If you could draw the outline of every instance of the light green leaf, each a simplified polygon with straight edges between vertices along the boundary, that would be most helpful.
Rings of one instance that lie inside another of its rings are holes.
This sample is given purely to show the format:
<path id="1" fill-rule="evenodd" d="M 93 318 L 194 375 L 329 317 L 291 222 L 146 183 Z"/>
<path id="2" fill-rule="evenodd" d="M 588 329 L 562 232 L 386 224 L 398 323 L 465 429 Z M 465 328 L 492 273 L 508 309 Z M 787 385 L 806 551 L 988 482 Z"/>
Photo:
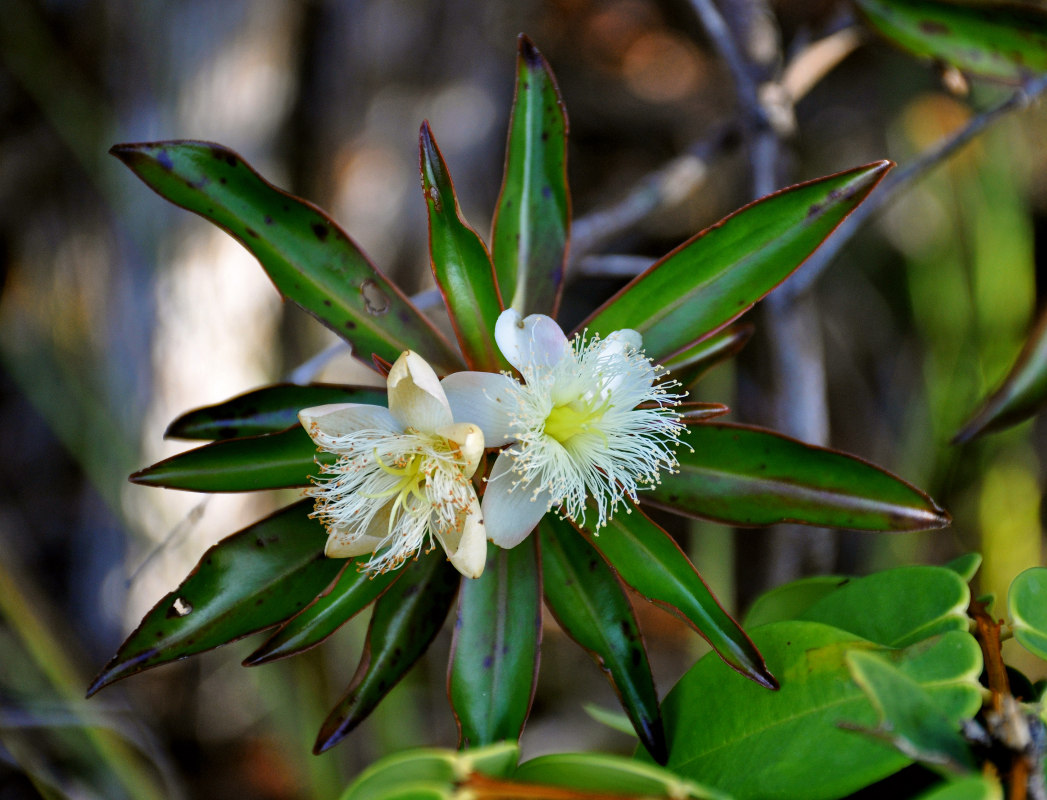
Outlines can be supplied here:
<path id="1" fill-rule="evenodd" d="M 1034 567 L 1021 572 L 1011 584 L 1008 595 L 1008 612 L 1011 618 L 1015 638 L 1022 646 L 1042 659 L 1047 659 L 1047 568 Z"/>
<path id="2" fill-rule="evenodd" d="M 759 596 L 753 603 L 743 620 L 743 626 L 747 629 L 770 623 L 800 618 L 804 612 L 816 602 L 834 591 L 849 580 L 847 577 L 825 575 L 799 579 L 775 588 Z"/>

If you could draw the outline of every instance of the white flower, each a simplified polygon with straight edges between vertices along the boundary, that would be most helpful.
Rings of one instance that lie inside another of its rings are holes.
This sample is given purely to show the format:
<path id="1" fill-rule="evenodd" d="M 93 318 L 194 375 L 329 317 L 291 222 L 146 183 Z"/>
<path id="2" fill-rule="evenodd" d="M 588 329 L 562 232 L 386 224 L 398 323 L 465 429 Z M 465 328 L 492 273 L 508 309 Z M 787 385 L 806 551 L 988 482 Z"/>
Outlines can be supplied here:
<path id="1" fill-rule="evenodd" d="M 638 491 L 658 481 L 660 471 L 678 466 L 674 453 L 684 426 L 674 409 L 680 396 L 666 392 L 676 384 L 655 383 L 661 372 L 643 353 L 641 335 L 633 330 L 618 330 L 605 338 L 577 336 L 571 341 L 550 317 L 534 314 L 523 320 L 514 309 L 504 311 L 496 322 L 495 339 L 504 356 L 524 376 L 523 384 L 506 375 L 478 372 L 453 373 L 442 384 L 457 418 L 470 419 L 482 428 L 488 448 L 516 442 L 500 454 L 489 477 L 482 504 L 488 537 L 502 547 L 513 547 L 526 537 L 549 508 L 560 507 L 565 516 L 582 520 L 589 496 L 596 505 L 595 527 L 602 527 L 625 498 L 636 501 Z"/>
<path id="2" fill-rule="evenodd" d="M 455 422 L 445 394 L 432 367 L 416 353 L 406 350 L 394 363 L 387 378 L 388 408 L 363 404 L 332 404 L 300 410 L 299 419 L 320 449 L 340 456 L 309 492 L 316 500 L 314 515 L 328 528 L 327 557 L 351 557 L 374 552 L 366 568 L 373 571 L 392 570 L 438 540 L 454 567 L 472 579 L 482 574 L 486 559 L 486 534 L 477 494 L 470 480 L 477 468 L 484 449 L 483 431 L 474 424 Z"/>

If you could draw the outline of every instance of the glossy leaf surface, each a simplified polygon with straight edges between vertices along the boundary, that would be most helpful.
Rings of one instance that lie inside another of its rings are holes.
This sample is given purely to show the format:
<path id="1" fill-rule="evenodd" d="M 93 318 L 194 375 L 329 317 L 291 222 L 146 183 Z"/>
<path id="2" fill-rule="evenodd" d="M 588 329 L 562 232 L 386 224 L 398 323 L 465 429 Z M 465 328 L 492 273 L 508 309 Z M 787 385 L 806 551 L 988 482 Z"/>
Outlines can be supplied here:
<path id="1" fill-rule="evenodd" d="M 375 603 L 363 653 L 356 672 L 345 694 L 323 723 L 313 752 L 320 753 L 335 745 L 363 721 L 424 653 L 441 628 L 459 585 L 460 574 L 448 562 L 442 549 L 436 548 L 398 569 L 400 575 Z"/>
<path id="2" fill-rule="evenodd" d="M 372 352 L 392 363 L 407 348 L 422 354 L 440 374 L 460 368 L 460 359 L 445 339 L 393 283 L 386 278 L 332 220 L 313 205 L 281 191 L 263 179 L 241 156 L 222 146 L 208 142 L 176 141 L 117 145 L 110 150 L 160 196 L 211 221 L 240 241 L 259 261 L 280 292 L 353 345 L 356 357 L 371 367 Z"/>
<path id="3" fill-rule="evenodd" d="M 503 299 L 522 314 L 539 313 L 555 315 L 563 282 L 570 212 L 566 173 L 567 119 L 551 68 L 529 39 L 520 35 L 516 87 L 508 140 L 504 178 L 493 225 L 492 254 Z"/>
<path id="4" fill-rule="evenodd" d="M 707 798 L 714 800 L 728 800 L 729 796 L 715 789 L 684 780 L 665 769 L 619 756 L 601 753 L 556 753 L 537 757 L 520 764 L 513 776 L 514 781 L 572 788 L 587 793 L 606 793 L 610 796 L 638 797 Z"/>
<path id="5" fill-rule="evenodd" d="M 543 579 L 547 605 L 565 632 L 592 655 L 611 682 L 642 743 L 658 763 L 664 763 L 666 752 L 664 733 L 656 692 L 645 647 L 630 604 L 617 578 L 595 549 L 569 524 L 549 513 L 539 525 Z"/>
<path id="6" fill-rule="evenodd" d="M 783 800 L 826 800 L 847 795 L 904 767 L 910 760 L 882 744 L 839 727 L 840 723 L 870 728 L 876 725 L 878 715 L 849 674 L 845 656 L 854 649 L 878 654 L 923 688 L 934 703 L 935 710 L 954 723 L 975 713 L 982 703 L 978 679 L 982 664 L 978 643 L 966 632 L 950 632 L 900 650 L 886 649 L 841 630 L 815 622 L 791 621 L 764 626 L 750 631 L 755 642 L 782 683 L 779 692 L 768 692 L 728 670 L 719 660 L 707 655 L 681 679 L 662 703 L 671 750 L 668 768 L 687 778 L 717 787 L 742 800 L 773 797 Z"/>
<path id="7" fill-rule="evenodd" d="M 663 474 L 661 483 L 641 495 L 641 501 L 682 513 L 742 526 L 759 526 L 787 522 L 860 530 L 884 531 L 917 530 L 942 527 L 950 522 L 949 516 L 921 491 L 889 473 L 854 456 L 806 444 L 764 429 L 721 423 L 689 426 L 682 440 L 686 443 L 677 450 L 680 472 Z"/>
<path id="8" fill-rule="evenodd" d="M 1047 13 L 1033 5 L 940 2 L 935 0 L 857 0 L 857 6 L 873 28 L 895 44 L 915 55 L 955 67 L 965 74 L 1011 83 L 1019 83 L 1033 74 L 1047 70 Z"/>
<path id="9" fill-rule="evenodd" d="M 131 475 L 130 480 L 138 484 L 201 492 L 234 492 L 306 486 L 319 471 L 316 461 L 331 463 L 337 458 L 332 454 L 320 452 L 301 426 L 297 426 L 282 432 L 238 439 L 220 440 L 171 457 Z"/>
<path id="10" fill-rule="evenodd" d="M 298 424 L 297 412 L 304 408 L 333 403 L 357 403 L 387 406 L 387 396 L 384 390 L 373 387 L 320 384 L 299 385 L 291 384 L 276 384 L 255 390 L 216 404 L 192 410 L 179 417 L 168 426 L 165 437 L 172 438 L 217 440 L 253 436 L 281 431 Z"/>
<path id="11" fill-rule="evenodd" d="M 463 581 L 458 600 L 458 610 L 450 664 L 449 693 L 459 729 L 459 744 L 463 747 L 473 747 L 501 740 L 518 738 L 530 709 L 537 677 L 541 628 L 541 585 L 537 551 L 537 538 L 532 536 L 513 549 L 503 549 L 489 543 L 487 565 L 478 579 Z"/>
<path id="12" fill-rule="evenodd" d="M 818 601 L 851 579 L 842 576 L 820 575 L 802 578 L 774 588 L 759 596 L 749 608 L 743 619 L 743 626 L 747 629 L 766 624 L 800 618 L 804 612 Z"/>
<path id="13" fill-rule="evenodd" d="M 286 622 L 242 663 L 246 666 L 257 665 L 295 654 L 314 646 L 333 634 L 338 628 L 369 605 L 386 590 L 399 575 L 398 570 L 375 573 L 361 569 L 371 559 L 369 555 L 348 561 L 335 583 L 304 610 Z"/>
<path id="14" fill-rule="evenodd" d="M 845 217 L 864 200 L 890 167 L 890 162 L 883 161 L 787 188 L 748 205 L 688 240 L 634 279 L 578 327 L 606 336 L 617 329 L 633 328 L 642 334 L 646 355 L 660 362 L 714 333 L 746 311 L 797 269 Z"/>
<path id="15" fill-rule="evenodd" d="M 696 383 L 711 369 L 722 361 L 734 356 L 744 347 L 754 332 L 754 326 L 750 323 L 741 322 L 732 325 L 686 348 L 679 353 L 665 360 L 663 365 L 669 370 L 669 377 L 677 381 L 685 389 Z"/>
<path id="16" fill-rule="evenodd" d="M 941 713 L 929 693 L 914 680 L 872 652 L 854 651 L 847 654 L 846 660 L 852 676 L 875 708 L 879 717 L 878 725 L 871 733 L 894 745 L 901 753 L 920 762 L 954 772 L 973 771 L 975 766 L 970 749 L 960 732 L 956 720 L 951 720 Z"/>
<path id="17" fill-rule="evenodd" d="M 89 688 L 89 695 L 118 679 L 219 646 L 281 622 L 301 610 L 331 583 L 344 563 L 322 555 L 327 533 L 321 524 L 309 518 L 313 503 L 303 500 L 227 538 L 210 548 L 187 578 L 152 609 Z"/>
<path id="18" fill-rule="evenodd" d="M 1021 572 L 1011 584 L 1008 595 L 1008 612 L 1010 616 L 1015 638 L 1022 646 L 1042 659 L 1047 659 L 1047 568 L 1034 567 Z"/>
<path id="19" fill-rule="evenodd" d="M 971 598 L 968 583 L 955 572 L 944 567 L 924 566 L 902 566 L 843 582 L 838 588 L 817 601 L 800 614 L 799 618 L 828 624 L 888 647 L 903 647 L 947 631 L 969 629 L 967 610 Z"/>
<path id="20" fill-rule="evenodd" d="M 986 433 L 1002 430 L 1024 421 L 1039 412 L 1047 401 L 1047 309 L 1038 319 L 1015 363 L 999 388 L 986 400 L 984 405 L 953 439 L 955 443 L 966 442 Z"/>
<path id="21" fill-rule="evenodd" d="M 756 648 L 746 634 L 722 607 L 704 582 L 691 562 L 671 537 L 637 508 L 630 513 L 617 513 L 596 536 L 586 533 L 587 538 L 626 583 L 647 599 L 683 619 L 714 647 L 727 664 L 741 673 L 766 686 L 772 687 L 777 685 Z"/>
<path id="22" fill-rule="evenodd" d="M 433 273 L 444 299 L 460 345 L 470 367 L 480 370 L 495 371 L 508 368 L 495 343 L 493 334 L 495 323 L 502 309 L 490 256 L 484 243 L 462 217 L 452 181 L 428 123 L 423 123 L 420 134 L 420 166 L 422 185 L 428 215 L 430 255 Z"/>
<path id="23" fill-rule="evenodd" d="M 470 749 L 462 752 L 447 749 L 427 748 L 402 751 L 389 755 L 370 765 L 348 787 L 338 800 L 382 800 L 392 792 L 401 790 L 406 786 L 430 783 L 450 790 L 464 777 L 475 772 L 498 777 L 509 775 L 516 765 L 519 755 L 519 747 L 514 743 L 502 742 L 487 747 Z"/>

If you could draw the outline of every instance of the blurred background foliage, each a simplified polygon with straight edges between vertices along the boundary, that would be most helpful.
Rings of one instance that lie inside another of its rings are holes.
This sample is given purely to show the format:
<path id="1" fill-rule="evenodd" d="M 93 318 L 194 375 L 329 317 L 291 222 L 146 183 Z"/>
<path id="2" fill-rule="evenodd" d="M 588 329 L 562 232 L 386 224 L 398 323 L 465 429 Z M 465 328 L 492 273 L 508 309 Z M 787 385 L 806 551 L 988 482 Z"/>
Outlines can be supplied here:
<path id="1" fill-rule="evenodd" d="M 366 624 L 355 620 L 326 647 L 262 669 L 238 669 L 252 643 L 156 670 L 82 701 L 88 681 L 141 616 L 188 572 L 207 546 L 277 506 L 274 497 L 200 496 L 129 486 L 126 474 L 184 448 L 161 437 L 175 415 L 287 376 L 334 340 L 329 333 L 278 299 L 261 268 L 228 236 L 151 194 L 106 151 L 113 143 L 185 137 L 218 141 L 238 151 L 276 184 L 327 209 L 378 265 L 412 293 L 431 287 L 415 145 L 419 122 L 429 118 L 453 174 L 464 214 L 478 231 L 487 232 L 500 181 L 518 32 L 529 34 L 557 72 L 571 125 L 569 167 L 578 244 L 561 318 L 571 324 L 622 283 L 620 254 L 653 258 L 751 199 L 750 166 L 738 142 L 732 82 L 685 0 L 433 0 L 6 0 L 0 24 L 0 443 L 0 797 L 179 797 L 295 798 L 333 795 L 353 774 L 385 752 L 415 744 L 454 745 L 455 730 L 444 693 L 447 636 L 348 742 L 319 758 L 308 755 L 324 711 L 348 683 Z M 825 375 L 825 442 L 885 466 L 928 492 L 955 517 L 950 530 L 912 534 L 803 533 L 801 551 L 769 548 L 770 534 L 694 522 L 692 535 L 676 526 L 701 571 L 728 608 L 740 612 L 760 589 L 807 571 L 860 573 L 907 561 L 937 563 L 968 550 L 984 552 L 981 590 L 1000 593 L 1018 571 L 1040 561 L 1044 426 L 1036 422 L 958 447 L 948 441 L 1012 364 L 1037 306 L 1047 208 L 1047 114 L 1038 105 L 1005 118 L 891 203 L 838 257 L 809 296 Z M 780 186 L 887 157 L 903 164 L 1008 92 L 978 85 L 966 97 L 947 90 L 937 72 L 861 32 L 857 48 L 800 100 L 779 167 Z M 630 751 L 630 739 L 592 721 L 583 704 L 615 705 L 609 687 L 580 650 L 564 645 L 550 621 L 535 709 L 522 740 L 525 754 L 593 748 Z M 757 310 L 757 334 L 737 359 L 714 370 L 697 389 L 697 399 L 729 403 L 735 420 L 776 426 L 768 338 Z M 777 36 L 787 60 L 817 39 L 855 24 L 850 8 L 833 0 L 746 1 L 775 58 Z M 682 623 L 641 603 L 642 623 L 663 693 L 702 651 Z M 656 212 L 602 234 L 607 211 L 642 196 L 654 175 L 662 181 Z M 316 376 L 331 381 L 374 380 L 337 357 Z"/>

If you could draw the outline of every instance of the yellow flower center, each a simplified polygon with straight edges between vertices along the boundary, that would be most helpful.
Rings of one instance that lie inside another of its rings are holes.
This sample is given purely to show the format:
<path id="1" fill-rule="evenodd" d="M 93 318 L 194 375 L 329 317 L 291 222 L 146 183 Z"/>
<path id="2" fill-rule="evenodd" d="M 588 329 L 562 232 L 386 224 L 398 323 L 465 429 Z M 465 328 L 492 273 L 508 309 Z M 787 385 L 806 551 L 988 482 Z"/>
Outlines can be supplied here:
<path id="1" fill-rule="evenodd" d="M 594 432 L 603 435 L 595 426 L 602 418 L 608 406 L 606 402 L 597 407 L 593 400 L 578 399 L 554 406 L 546 419 L 544 426 L 545 433 L 564 445 L 578 434 Z"/>

